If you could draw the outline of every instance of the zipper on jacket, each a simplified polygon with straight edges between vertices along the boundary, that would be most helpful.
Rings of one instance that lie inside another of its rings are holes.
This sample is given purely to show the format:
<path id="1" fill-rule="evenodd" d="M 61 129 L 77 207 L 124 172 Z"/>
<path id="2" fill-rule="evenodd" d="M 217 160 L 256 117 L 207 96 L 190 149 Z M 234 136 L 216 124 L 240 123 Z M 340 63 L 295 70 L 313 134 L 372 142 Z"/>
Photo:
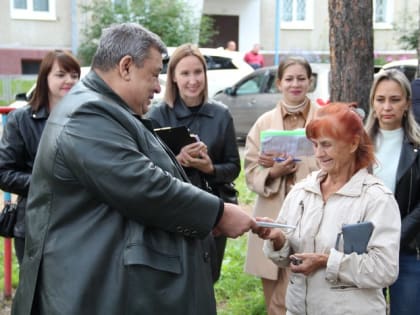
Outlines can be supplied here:
<path id="1" fill-rule="evenodd" d="M 297 223 L 296 223 L 299 227 L 299 232 L 298 235 L 300 240 L 301 236 L 301 222 L 303 217 L 304 209 L 304 204 L 302 199 L 299 203 L 300 211 L 301 209 L 300 217 Z"/>
<path id="2" fill-rule="evenodd" d="M 409 188 L 409 192 L 407 210 L 407 216 L 410 212 L 411 204 L 412 190 L 414 185 L 413 182 L 413 169 L 414 168 L 410 167 L 410 179 L 409 184 L 410 182 Z M 417 241 L 417 235 L 414 240 L 416 249 L 416 258 L 418 262 L 420 259 L 420 250 Z"/>

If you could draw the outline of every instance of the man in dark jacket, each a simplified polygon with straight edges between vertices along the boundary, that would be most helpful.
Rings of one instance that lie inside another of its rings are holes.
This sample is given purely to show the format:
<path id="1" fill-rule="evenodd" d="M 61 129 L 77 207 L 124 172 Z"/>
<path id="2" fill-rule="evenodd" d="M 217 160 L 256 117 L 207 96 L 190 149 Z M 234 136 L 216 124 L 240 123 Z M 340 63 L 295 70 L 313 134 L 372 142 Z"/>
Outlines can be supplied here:
<path id="1" fill-rule="evenodd" d="M 12 314 L 84 315 L 101 314 L 216 314 L 216 309 L 208 254 L 203 249 L 201 241 L 211 230 L 234 238 L 255 227 L 256 222 L 236 205 L 223 203 L 220 199 L 187 183 L 187 177 L 173 155 L 156 137 L 148 121 L 141 118 L 153 97 L 160 89 L 158 77 L 162 67 L 162 54 L 166 49 L 159 37 L 136 24 L 121 24 L 105 29 L 94 57 L 91 71 L 67 96 L 51 114 L 42 137 L 35 163 L 29 195 L 27 213 L 27 240 L 18 289 L 13 304 Z"/>

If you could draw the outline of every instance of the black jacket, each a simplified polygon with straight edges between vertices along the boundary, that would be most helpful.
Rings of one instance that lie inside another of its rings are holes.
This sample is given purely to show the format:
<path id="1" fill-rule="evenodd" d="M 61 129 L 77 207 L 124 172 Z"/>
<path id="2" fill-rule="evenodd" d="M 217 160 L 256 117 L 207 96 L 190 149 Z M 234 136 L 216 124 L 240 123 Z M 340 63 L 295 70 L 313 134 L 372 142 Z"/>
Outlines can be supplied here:
<path id="1" fill-rule="evenodd" d="M 403 144 L 398 167 L 397 172 L 395 195 L 401 214 L 402 221 L 401 236 L 401 252 L 417 253 L 420 248 L 420 155 L 419 148 L 414 146 L 405 139 Z"/>
<path id="2" fill-rule="evenodd" d="M 32 313 L 54 315 L 115 314 L 134 315 L 138 314 L 211 315 L 217 314 L 209 261 L 200 240 L 209 234 L 222 210 L 221 200 L 185 182 L 186 176 L 174 157 L 166 152 L 147 123 L 138 116 L 92 71 L 76 84 L 51 113 L 41 139 L 34 167 L 26 214 L 26 235 L 25 254 L 20 272 L 20 282 L 13 302 L 12 315 L 25 315 Z"/>
<path id="3" fill-rule="evenodd" d="M 197 112 L 192 112 L 178 97 L 172 109 L 165 102 L 152 107 L 147 115 L 155 123 L 155 127 L 168 127 L 185 126 L 190 129 L 190 132 L 199 136 L 200 140 L 206 144 L 208 148 L 208 153 L 213 163 L 215 170 L 213 175 L 204 174 L 195 169 L 185 169 L 192 183 L 197 186 L 204 188 L 202 178 L 207 182 L 216 195 L 221 184 L 234 182 L 240 172 L 240 158 L 237 145 L 232 116 L 225 105 L 217 101 L 211 100 L 203 104 Z"/>
<path id="4" fill-rule="evenodd" d="M 2 138 L 0 144 L 0 189 L 18 195 L 18 216 L 14 231 L 15 236 L 23 238 L 25 235 L 24 219 L 26 204 L 34 161 L 40 139 L 49 113 L 44 105 L 36 112 L 33 111 L 31 106 L 27 106 L 14 110 L 8 114 L 6 126 L 4 126 Z"/>

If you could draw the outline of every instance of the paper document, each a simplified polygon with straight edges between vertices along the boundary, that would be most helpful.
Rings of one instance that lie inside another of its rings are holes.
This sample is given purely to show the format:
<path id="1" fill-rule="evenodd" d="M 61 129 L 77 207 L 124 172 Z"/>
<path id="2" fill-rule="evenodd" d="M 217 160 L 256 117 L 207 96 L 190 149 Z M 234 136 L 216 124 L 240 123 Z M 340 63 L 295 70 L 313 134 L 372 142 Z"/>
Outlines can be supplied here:
<path id="1" fill-rule="evenodd" d="M 295 229 L 296 227 L 292 225 L 281 224 L 279 223 L 273 222 L 257 221 L 257 226 L 271 228 L 276 228 L 291 229 Z"/>
<path id="2" fill-rule="evenodd" d="M 262 131 L 260 136 L 261 146 L 261 152 L 272 152 L 285 153 L 294 157 L 303 156 L 310 156 L 314 155 L 312 144 L 306 137 L 304 129 L 298 129 L 294 130 L 268 130 Z"/>

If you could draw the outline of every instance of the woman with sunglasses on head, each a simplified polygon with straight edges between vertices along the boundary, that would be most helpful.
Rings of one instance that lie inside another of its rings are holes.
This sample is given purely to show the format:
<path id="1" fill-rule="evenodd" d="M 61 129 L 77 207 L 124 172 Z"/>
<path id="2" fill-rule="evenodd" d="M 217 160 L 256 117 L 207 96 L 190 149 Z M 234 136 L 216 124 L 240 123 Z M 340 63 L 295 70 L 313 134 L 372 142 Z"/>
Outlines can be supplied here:
<path id="1" fill-rule="evenodd" d="M 31 174 L 40 138 L 50 112 L 78 81 L 81 73 L 80 65 L 76 58 L 68 52 L 60 50 L 55 50 L 47 53 L 41 63 L 34 92 L 28 104 L 9 113 L 7 123 L 4 127 L 2 138 L 0 142 L 0 188 L 4 191 L 12 193 L 17 195 L 17 220 L 14 230 L 14 245 L 19 264 L 22 263 L 25 239 L 25 231 L 24 220 L 27 197 L 31 180 Z"/>

